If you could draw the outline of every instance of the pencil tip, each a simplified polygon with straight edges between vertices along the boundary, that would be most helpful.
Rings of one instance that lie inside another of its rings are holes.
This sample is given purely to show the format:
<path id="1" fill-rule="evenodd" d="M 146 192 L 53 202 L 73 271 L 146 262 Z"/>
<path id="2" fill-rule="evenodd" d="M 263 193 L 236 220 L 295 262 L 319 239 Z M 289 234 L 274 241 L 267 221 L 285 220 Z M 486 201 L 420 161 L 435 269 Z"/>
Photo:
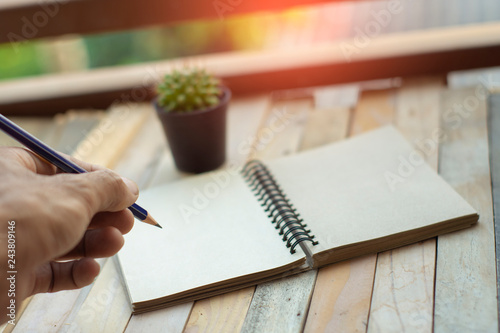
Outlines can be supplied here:
<path id="1" fill-rule="evenodd" d="M 148 214 L 148 215 L 145 220 L 142 221 L 144 222 L 154 226 L 158 227 L 162 229 L 161 225 L 157 222 L 156 221 L 152 216 Z"/>

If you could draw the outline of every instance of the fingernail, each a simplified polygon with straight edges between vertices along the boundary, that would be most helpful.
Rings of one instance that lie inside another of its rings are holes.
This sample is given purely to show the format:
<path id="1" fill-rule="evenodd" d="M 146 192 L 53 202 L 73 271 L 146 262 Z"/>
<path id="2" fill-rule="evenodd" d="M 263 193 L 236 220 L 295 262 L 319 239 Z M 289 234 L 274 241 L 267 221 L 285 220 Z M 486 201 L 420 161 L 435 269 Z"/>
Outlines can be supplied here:
<path id="1" fill-rule="evenodd" d="M 137 185 L 132 181 L 131 180 L 124 177 L 122 177 L 123 182 L 124 182 L 129 189 L 134 195 L 138 195 L 139 194 L 139 190 Z"/>

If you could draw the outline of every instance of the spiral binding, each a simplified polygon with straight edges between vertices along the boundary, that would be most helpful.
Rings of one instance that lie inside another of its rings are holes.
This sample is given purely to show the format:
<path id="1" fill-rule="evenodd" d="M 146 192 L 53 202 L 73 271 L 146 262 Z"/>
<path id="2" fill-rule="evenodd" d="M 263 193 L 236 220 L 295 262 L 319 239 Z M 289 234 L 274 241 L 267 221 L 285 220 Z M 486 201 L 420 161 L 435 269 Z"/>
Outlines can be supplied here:
<path id="1" fill-rule="evenodd" d="M 241 172 L 243 176 L 249 184 L 249 186 L 263 206 L 271 219 L 271 223 L 275 224 L 275 228 L 279 230 L 279 235 L 283 235 L 282 239 L 286 244 L 287 248 L 290 248 L 290 253 L 295 253 L 296 246 L 306 241 L 311 242 L 313 246 L 319 243 L 314 240 L 315 236 L 310 234 L 311 230 L 306 229 L 307 226 L 300 217 L 300 215 L 289 201 L 266 166 L 259 161 L 255 160 L 251 160 L 245 164 Z"/>

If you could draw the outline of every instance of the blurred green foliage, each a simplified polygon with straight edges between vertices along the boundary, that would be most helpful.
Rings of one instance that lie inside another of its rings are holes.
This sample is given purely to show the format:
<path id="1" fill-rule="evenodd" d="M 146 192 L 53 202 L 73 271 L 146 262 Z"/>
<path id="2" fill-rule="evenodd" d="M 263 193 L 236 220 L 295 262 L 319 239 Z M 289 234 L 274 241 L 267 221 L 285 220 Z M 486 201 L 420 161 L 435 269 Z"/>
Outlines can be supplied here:
<path id="1" fill-rule="evenodd" d="M 37 50 L 37 43 L 27 43 L 18 46 L 18 50 L 14 48 L 9 44 L 0 45 L 0 79 L 20 77 L 42 74 L 46 72 L 44 64 L 40 62 Z"/>

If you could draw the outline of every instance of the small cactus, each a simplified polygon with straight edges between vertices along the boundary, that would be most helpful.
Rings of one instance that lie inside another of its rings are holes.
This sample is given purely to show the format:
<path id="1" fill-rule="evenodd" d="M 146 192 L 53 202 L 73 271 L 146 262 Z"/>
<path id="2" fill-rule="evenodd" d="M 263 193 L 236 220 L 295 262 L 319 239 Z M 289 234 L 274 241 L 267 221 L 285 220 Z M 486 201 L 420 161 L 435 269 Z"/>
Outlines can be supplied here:
<path id="1" fill-rule="evenodd" d="M 186 68 L 182 70 L 175 70 L 165 76 L 163 80 L 157 87 L 158 99 L 158 104 L 167 112 L 188 112 L 216 105 L 219 103 L 221 93 L 220 84 L 220 80 L 209 74 L 205 70 L 196 68 L 192 69 Z"/>

